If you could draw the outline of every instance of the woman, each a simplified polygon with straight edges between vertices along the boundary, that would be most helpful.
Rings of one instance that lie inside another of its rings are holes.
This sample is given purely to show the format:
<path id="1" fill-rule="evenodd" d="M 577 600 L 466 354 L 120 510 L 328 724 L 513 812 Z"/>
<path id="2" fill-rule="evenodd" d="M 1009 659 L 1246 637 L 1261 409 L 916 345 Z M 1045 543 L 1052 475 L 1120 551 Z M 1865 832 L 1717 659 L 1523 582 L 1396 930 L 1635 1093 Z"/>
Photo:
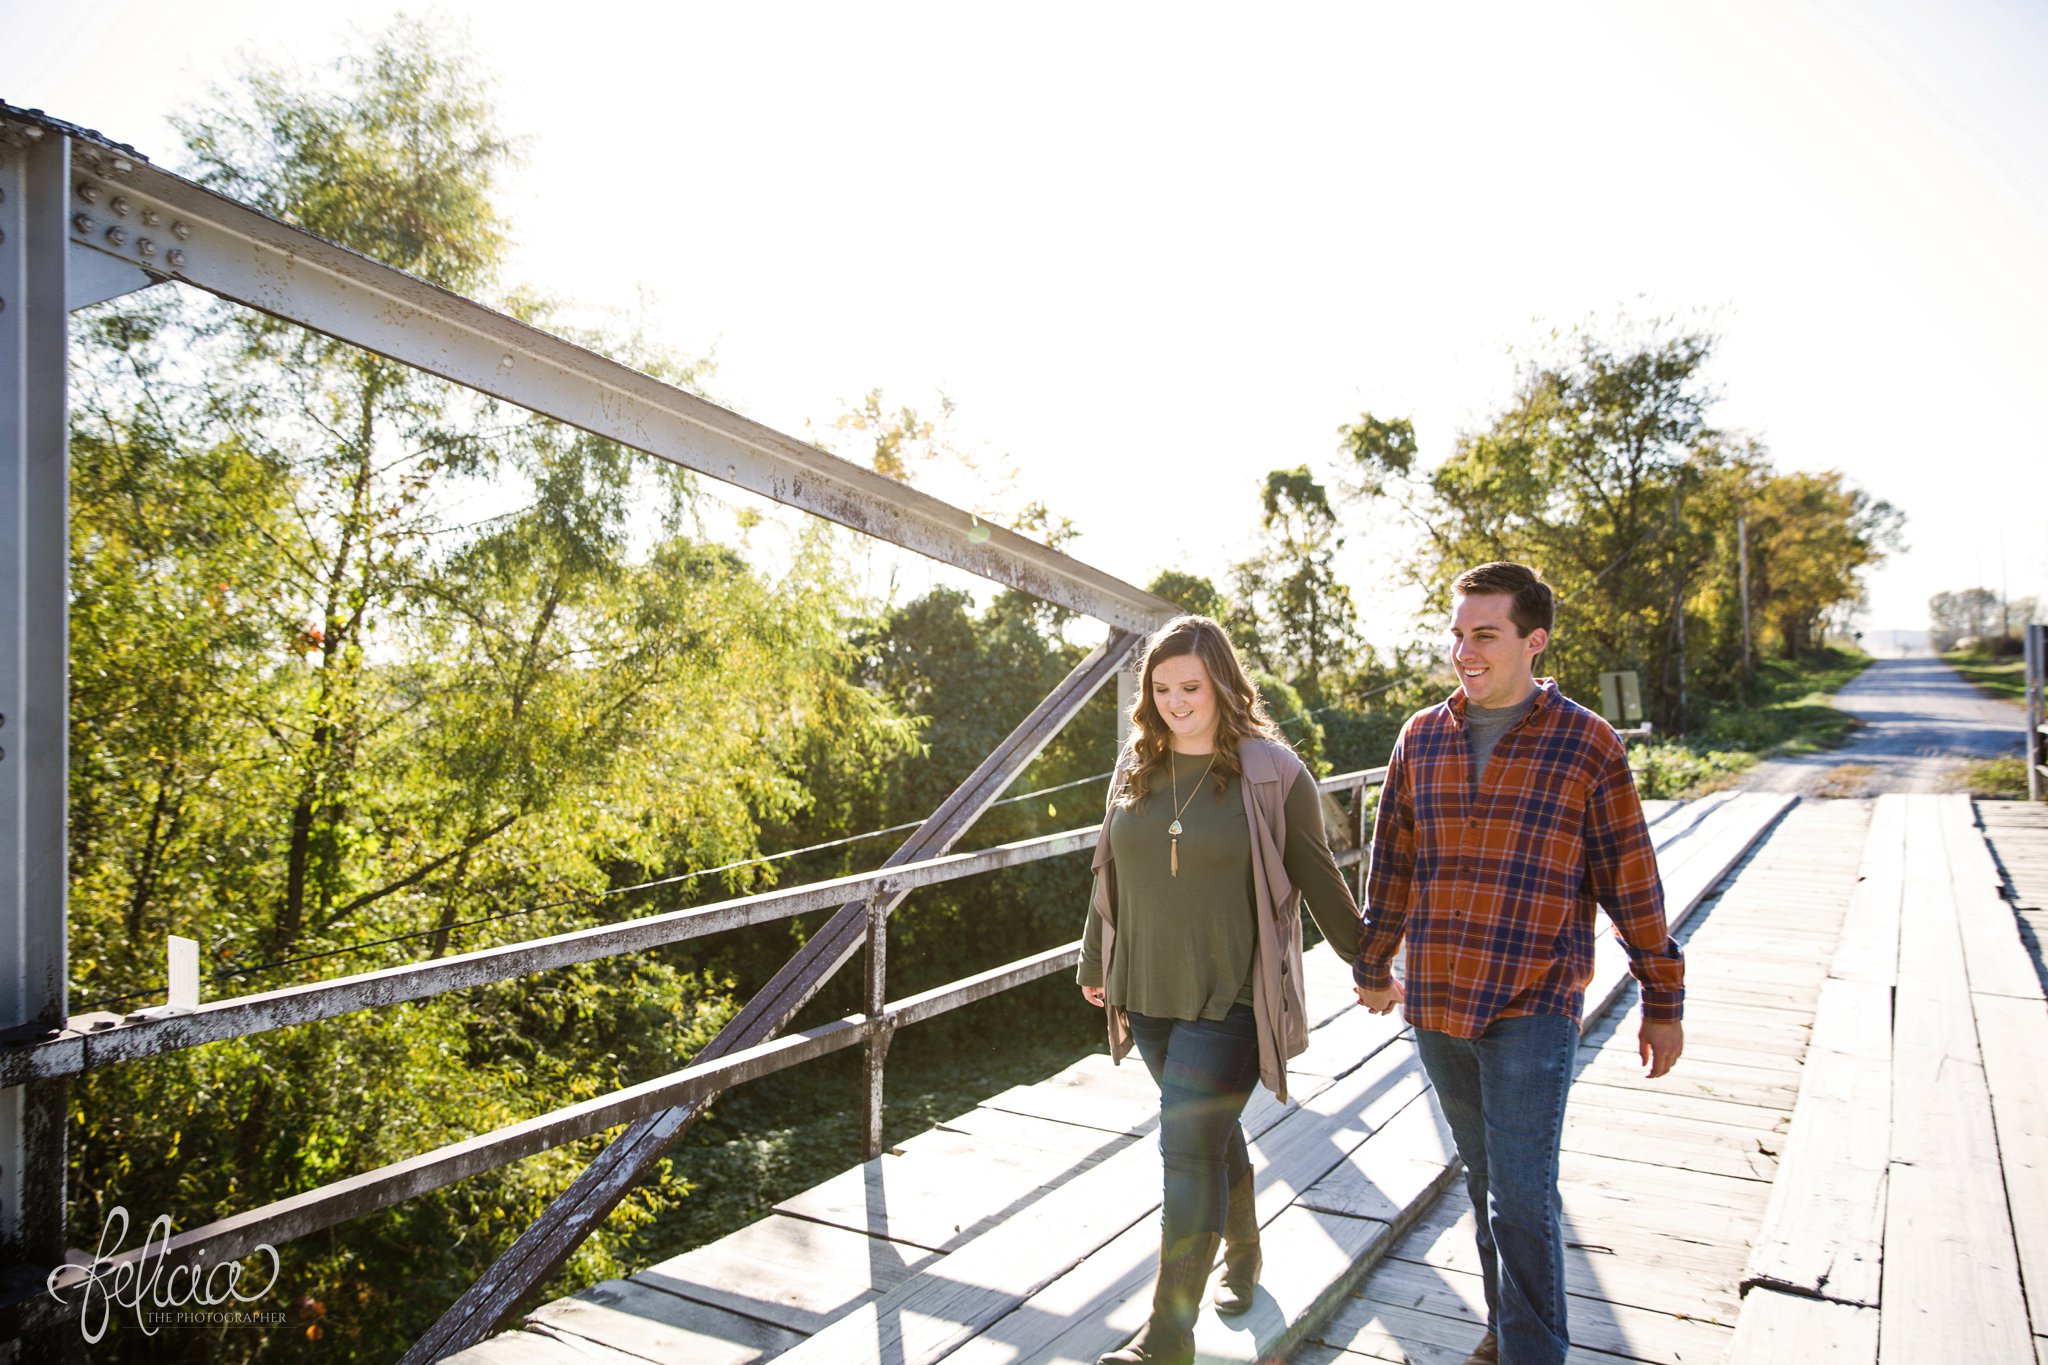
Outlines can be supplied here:
<path id="1" fill-rule="evenodd" d="M 1257 1080 L 1286 1100 L 1285 1062 L 1307 1046 L 1299 910 L 1304 892 L 1323 935 L 1348 963 L 1358 938 L 1359 912 L 1326 843 L 1317 786 L 1276 729 L 1223 630 L 1209 618 L 1183 615 L 1162 627 L 1147 644 L 1129 739 L 1119 759 L 1094 860 L 1095 879 L 1078 978 L 1085 999 L 1107 1010 L 1111 1056 L 1119 1062 L 1134 1043 L 1161 1092 L 1160 1140 L 1164 1166 L 1161 1260 L 1150 1319 L 1130 1345 L 1101 1357 L 1100 1365 L 1193 1361 L 1193 1325 L 1220 1236 L 1226 1253 L 1215 1305 L 1222 1314 L 1249 1308 L 1261 1261 L 1251 1166 L 1239 1118 Z"/>

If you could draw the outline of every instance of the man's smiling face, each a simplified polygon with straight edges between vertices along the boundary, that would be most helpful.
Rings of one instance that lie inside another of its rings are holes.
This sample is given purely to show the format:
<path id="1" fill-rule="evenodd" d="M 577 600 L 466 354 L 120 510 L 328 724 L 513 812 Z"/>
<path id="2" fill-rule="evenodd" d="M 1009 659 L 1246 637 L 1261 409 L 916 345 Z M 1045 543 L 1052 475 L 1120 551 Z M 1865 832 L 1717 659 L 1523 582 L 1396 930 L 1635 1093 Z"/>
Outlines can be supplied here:
<path id="1" fill-rule="evenodd" d="M 1525 636 L 1518 631 L 1510 615 L 1514 599 L 1506 594 L 1478 594 L 1455 597 L 1451 629 L 1453 662 L 1469 703 L 1496 709 L 1517 704 L 1533 690 L 1533 663 L 1548 643 L 1548 632 L 1539 627 Z"/>

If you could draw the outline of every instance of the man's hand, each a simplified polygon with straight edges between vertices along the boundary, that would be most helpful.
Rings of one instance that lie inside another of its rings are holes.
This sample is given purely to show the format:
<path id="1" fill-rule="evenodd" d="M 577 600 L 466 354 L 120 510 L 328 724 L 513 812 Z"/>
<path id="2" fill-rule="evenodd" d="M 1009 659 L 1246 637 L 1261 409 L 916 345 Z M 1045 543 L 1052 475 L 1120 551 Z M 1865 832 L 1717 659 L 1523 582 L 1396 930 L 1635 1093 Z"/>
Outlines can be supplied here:
<path id="1" fill-rule="evenodd" d="M 1370 990 L 1354 982 L 1354 989 L 1360 1004 L 1374 1014 L 1389 1014 L 1405 1001 L 1405 990 L 1398 979 L 1390 978 L 1390 985 L 1382 990 Z"/>
<path id="2" fill-rule="evenodd" d="M 1646 1067 L 1646 1077 L 1654 1079 L 1667 1074 L 1679 1059 L 1683 1049 L 1683 1030 L 1680 1021 L 1655 1021 L 1644 1019 L 1639 1030 L 1639 1058 Z"/>
<path id="3" fill-rule="evenodd" d="M 1105 988 L 1101 986 L 1081 986 L 1081 991 L 1088 1003 L 1099 1008 L 1105 1007 Z"/>

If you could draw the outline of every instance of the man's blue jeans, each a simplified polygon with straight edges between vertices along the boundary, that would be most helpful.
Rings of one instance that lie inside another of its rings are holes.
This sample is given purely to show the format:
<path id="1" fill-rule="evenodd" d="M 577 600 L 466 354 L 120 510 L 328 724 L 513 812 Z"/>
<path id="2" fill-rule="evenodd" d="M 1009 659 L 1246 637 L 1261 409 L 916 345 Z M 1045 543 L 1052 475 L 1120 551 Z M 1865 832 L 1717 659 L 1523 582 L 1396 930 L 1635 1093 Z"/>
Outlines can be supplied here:
<path id="1" fill-rule="evenodd" d="M 1135 1046 L 1162 1093 L 1160 1141 L 1164 1168 L 1163 1247 L 1170 1256 L 1187 1245 L 1189 1237 L 1223 1232 L 1229 1183 L 1251 1167 L 1240 1117 L 1258 1077 L 1256 1027 L 1250 1006 L 1237 1003 L 1222 1020 L 1182 1020 L 1150 1017 L 1131 1011 L 1129 1020 Z"/>
<path id="2" fill-rule="evenodd" d="M 1457 1143 L 1475 1213 L 1489 1327 L 1498 1335 L 1503 1365 L 1561 1365 L 1569 1350 L 1560 1201 L 1557 1188 L 1562 1126 L 1579 1034 L 1577 1021 L 1557 1014 L 1498 1018 L 1475 1040 L 1416 1027 L 1417 1049 Z"/>

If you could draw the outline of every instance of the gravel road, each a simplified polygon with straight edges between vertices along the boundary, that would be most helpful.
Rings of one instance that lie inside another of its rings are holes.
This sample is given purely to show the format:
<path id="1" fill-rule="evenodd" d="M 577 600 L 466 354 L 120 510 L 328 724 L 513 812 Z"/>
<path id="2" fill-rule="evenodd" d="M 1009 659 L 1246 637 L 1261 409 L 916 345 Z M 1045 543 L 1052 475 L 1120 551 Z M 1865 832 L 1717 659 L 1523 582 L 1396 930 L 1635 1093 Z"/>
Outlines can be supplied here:
<path id="1" fill-rule="evenodd" d="M 1741 785 L 1746 790 L 1852 797 L 1892 792 L 1931 792 L 1951 789 L 1963 766 L 1971 760 L 2021 752 L 2024 712 L 2018 704 L 1984 696 L 1939 658 L 1922 657 L 1876 661 L 1833 698 L 1835 705 L 1866 722 L 1842 748 L 1818 754 L 1770 760 L 1749 771 Z"/>

